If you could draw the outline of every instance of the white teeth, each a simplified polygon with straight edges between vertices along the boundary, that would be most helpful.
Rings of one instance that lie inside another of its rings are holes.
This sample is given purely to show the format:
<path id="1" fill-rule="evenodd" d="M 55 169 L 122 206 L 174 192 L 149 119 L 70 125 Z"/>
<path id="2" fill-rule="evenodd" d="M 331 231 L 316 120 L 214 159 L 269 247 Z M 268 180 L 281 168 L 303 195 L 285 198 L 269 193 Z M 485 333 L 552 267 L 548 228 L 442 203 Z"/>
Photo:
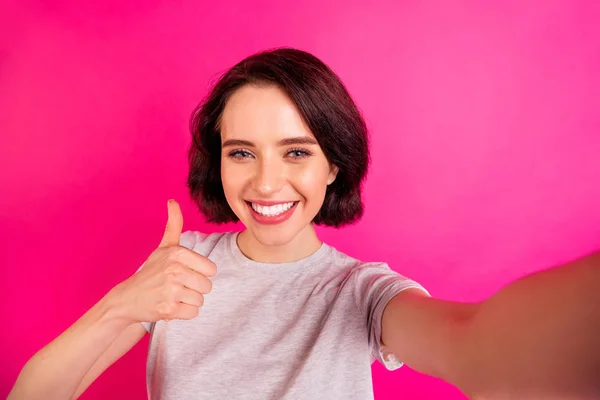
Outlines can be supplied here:
<path id="1" fill-rule="evenodd" d="M 265 216 L 276 216 L 290 209 L 294 204 L 294 202 L 290 202 L 288 203 L 283 203 L 271 206 L 262 206 L 255 203 L 251 203 L 252 208 L 258 213 Z"/>

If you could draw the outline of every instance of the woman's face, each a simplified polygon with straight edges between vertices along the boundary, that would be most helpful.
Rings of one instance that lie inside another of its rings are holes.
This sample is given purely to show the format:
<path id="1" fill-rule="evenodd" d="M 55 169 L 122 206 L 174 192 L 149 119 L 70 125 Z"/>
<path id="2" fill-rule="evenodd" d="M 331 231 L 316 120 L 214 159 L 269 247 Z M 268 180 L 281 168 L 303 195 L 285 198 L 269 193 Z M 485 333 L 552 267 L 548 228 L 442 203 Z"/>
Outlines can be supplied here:
<path id="1" fill-rule="evenodd" d="M 221 134 L 222 150 L 221 175 L 225 196 L 230 207 L 258 242 L 266 246 L 275 246 L 287 244 L 309 226 L 321 207 L 325 196 L 327 186 L 333 182 L 337 173 L 337 168 L 330 165 L 314 136 L 306 125 L 291 99 L 279 87 L 246 85 L 232 95 L 226 105 L 221 118 Z"/>

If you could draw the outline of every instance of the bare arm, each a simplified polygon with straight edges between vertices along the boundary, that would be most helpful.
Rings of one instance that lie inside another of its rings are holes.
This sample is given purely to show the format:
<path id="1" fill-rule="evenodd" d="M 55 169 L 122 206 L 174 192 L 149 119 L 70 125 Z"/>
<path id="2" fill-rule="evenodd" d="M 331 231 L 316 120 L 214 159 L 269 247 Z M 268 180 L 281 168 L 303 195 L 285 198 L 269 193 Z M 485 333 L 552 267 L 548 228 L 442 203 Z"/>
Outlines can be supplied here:
<path id="1" fill-rule="evenodd" d="M 408 289 L 395 296 L 388 304 L 383 314 L 382 321 L 382 342 L 395 353 L 398 358 L 407 365 L 420 372 L 456 384 L 453 380 L 457 344 L 462 343 L 473 316 L 479 304 L 458 303 L 431 298 L 419 289 Z"/>
<path id="2" fill-rule="evenodd" d="M 585 399 L 600 398 L 600 255 L 593 255 L 560 267 L 530 275 L 507 286 L 482 303 L 474 304 L 453 303 L 429 298 L 415 291 L 400 294 L 390 302 L 384 313 L 382 340 L 408 365 L 419 371 L 439 377 L 455 385 L 469 395 L 479 399 Z"/>
<path id="3" fill-rule="evenodd" d="M 22 370 L 9 396 L 10 400 L 33 399 L 69 399 L 79 396 L 101 373 L 130 349 L 143 337 L 145 330 L 139 321 L 151 322 L 166 319 L 191 319 L 196 317 L 204 301 L 204 295 L 210 292 L 212 284 L 208 278 L 216 273 L 216 266 L 206 258 L 186 248 L 179 246 L 183 218 L 177 202 L 169 202 L 169 220 L 161 243 L 146 261 L 141 269 L 128 279 L 115 287 L 66 331 L 32 357 Z"/>
<path id="4" fill-rule="evenodd" d="M 126 328 L 109 347 L 98 359 L 84 377 L 78 387 L 73 398 L 76 399 L 109 367 L 117 361 L 132 348 L 145 336 L 146 332 L 145 328 L 139 323 L 134 323 Z"/>
<path id="5" fill-rule="evenodd" d="M 10 394 L 7 399 L 71 399 L 85 376 L 122 333 L 126 332 L 127 324 L 115 314 L 104 298 L 94 306 L 69 328 L 53 341 L 36 353 L 26 364 L 22 370 Z M 134 342 L 133 338 L 129 338 L 128 342 L 132 342 L 130 348 L 143 336 L 138 336 Z M 107 368 L 110 364 L 102 366 L 102 370 Z M 93 378 L 86 386 L 92 383 Z"/>

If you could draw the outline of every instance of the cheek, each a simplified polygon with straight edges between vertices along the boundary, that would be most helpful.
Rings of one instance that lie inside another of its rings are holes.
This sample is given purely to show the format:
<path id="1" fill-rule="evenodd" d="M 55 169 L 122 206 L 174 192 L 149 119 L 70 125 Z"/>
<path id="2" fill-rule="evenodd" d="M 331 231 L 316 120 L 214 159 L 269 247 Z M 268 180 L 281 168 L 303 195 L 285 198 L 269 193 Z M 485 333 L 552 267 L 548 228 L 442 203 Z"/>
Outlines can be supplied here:
<path id="1" fill-rule="evenodd" d="M 297 191 L 307 199 L 307 201 L 321 199 L 325 194 L 327 186 L 328 172 L 328 168 L 318 167 L 320 168 L 311 168 L 304 170 L 300 173 L 294 174 L 294 181 Z"/>
<path id="2" fill-rule="evenodd" d="M 243 174 L 240 174 L 240 171 L 236 171 L 236 168 L 232 168 L 232 166 L 224 164 L 221 168 L 221 178 L 222 184 L 226 198 L 229 200 L 237 196 L 242 189 L 243 185 Z"/>

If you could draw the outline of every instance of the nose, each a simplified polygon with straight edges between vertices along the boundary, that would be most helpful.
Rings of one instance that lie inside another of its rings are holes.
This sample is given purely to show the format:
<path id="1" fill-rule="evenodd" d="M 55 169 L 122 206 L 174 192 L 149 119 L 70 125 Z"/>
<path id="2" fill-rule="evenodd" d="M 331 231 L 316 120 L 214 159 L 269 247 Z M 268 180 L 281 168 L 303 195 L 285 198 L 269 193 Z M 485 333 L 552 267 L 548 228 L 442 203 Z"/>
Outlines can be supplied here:
<path id="1" fill-rule="evenodd" d="M 263 159 L 257 167 L 252 183 L 253 189 L 261 196 L 268 197 L 280 191 L 283 185 L 284 176 L 284 169 L 281 164 L 273 160 Z"/>

